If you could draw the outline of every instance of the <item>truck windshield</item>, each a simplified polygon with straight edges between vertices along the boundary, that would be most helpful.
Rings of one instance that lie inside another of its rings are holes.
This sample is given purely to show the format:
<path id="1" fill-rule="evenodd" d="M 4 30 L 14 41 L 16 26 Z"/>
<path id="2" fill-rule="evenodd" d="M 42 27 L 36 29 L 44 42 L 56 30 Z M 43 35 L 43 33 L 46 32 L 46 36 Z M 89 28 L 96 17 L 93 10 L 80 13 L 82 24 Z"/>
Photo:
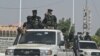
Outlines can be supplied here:
<path id="1" fill-rule="evenodd" d="M 56 40 L 55 32 L 51 32 L 43 31 L 29 31 L 24 34 L 22 36 L 19 41 L 19 44 L 55 44 L 55 38 Z"/>
<path id="2" fill-rule="evenodd" d="M 84 42 L 80 42 L 80 48 L 83 49 L 97 49 L 97 47 L 95 43 Z"/>

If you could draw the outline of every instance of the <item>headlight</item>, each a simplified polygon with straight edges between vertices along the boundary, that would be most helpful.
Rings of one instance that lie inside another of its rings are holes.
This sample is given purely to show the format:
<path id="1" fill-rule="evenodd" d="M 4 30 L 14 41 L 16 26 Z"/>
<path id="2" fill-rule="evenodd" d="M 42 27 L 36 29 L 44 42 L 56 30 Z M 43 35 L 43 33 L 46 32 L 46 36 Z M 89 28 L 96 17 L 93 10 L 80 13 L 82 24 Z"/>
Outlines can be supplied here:
<path id="1" fill-rule="evenodd" d="M 84 52 L 85 55 L 87 55 L 87 52 Z"/>
<path id="2" fill-rule="evenodd" d="M 50 50 L 41 50 L 41 55 L 45 56 L 46 55 L 52 55 L 52 51 Z"/>
<path id="3" fill-rule="evenodd" d="M 14 51 L 15 50 L 9 49 L 7 49 L 5 53 L 5 55 L 12 55 Z"/>
<path id="4" fill-rule="evenodd" d="M 52 55 L 52 50 L 46 50 L 46 55 Z"/>

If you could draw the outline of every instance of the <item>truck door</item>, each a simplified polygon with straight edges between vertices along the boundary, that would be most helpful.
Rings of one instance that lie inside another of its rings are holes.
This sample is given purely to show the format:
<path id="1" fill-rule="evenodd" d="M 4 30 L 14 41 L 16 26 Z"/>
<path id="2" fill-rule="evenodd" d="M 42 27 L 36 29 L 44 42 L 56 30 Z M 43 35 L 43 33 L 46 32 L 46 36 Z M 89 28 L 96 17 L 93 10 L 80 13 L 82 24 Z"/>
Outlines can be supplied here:
<path id="1" fill-rule="evenodd" d="M 64 41 L 60 39 L 64 37 L 61 37 L 61 34 L 59 33 L 57 33 L 57 40 L 58 44 L 57 45 L 59 46 L 60 50 L 63 50 L 61 51 L 65 50 L 64 43 Z"/>
<path id="2" fill-rule="evenodd" d="M 60 32 L 58 33 L 57 34 L 57 44 L 59 48 L 58 55 L 59 56 L 66 56 L 65 47 L 64 42 L 65 41 L 60 38 L 63 38 Z"/>

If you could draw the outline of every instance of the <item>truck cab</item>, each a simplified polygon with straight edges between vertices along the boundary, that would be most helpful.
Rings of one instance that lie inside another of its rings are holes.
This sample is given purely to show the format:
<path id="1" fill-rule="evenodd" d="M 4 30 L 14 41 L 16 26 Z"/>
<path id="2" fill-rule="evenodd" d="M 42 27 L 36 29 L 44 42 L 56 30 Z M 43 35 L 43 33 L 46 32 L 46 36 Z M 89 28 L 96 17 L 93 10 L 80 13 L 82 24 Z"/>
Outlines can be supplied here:
<path id="1" fill-rule="evenodd" d="M 64 55 L 63 56 L 66 56 L 66 54 L 64 50 L 65 50 L 64 42 L 64 38 L 62 32 L 60 30 L 48 29 L 27 29 L 23 34 L 19 35 L 15 45 L 12 46 L 7 48 L 6 52 L 5 53 L 6 56 L 61 56 L 63 53 Z"/>
<path id="2" fill-rule="evenodd" d="M 80 40 L 79 43 L 79 55 L 82 56 L 100 56 L 100 50 L 98 50 L 98 48 L 95 42 L 93 41 Z"/>

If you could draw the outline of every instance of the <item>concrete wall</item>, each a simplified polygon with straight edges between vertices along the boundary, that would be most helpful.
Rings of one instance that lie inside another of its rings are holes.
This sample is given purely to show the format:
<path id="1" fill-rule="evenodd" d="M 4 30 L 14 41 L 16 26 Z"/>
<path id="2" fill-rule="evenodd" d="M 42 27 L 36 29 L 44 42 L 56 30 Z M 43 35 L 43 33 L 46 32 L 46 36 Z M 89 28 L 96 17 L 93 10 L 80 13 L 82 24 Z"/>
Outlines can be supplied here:
<path id="1" fill-rule="evenodd" d="M 15 37 L 0 37 L 0 53 L 1 53 L 5 52 L 6 48 L 10 46 L 12 46 L 13 43 L 15 39 Z"/>

